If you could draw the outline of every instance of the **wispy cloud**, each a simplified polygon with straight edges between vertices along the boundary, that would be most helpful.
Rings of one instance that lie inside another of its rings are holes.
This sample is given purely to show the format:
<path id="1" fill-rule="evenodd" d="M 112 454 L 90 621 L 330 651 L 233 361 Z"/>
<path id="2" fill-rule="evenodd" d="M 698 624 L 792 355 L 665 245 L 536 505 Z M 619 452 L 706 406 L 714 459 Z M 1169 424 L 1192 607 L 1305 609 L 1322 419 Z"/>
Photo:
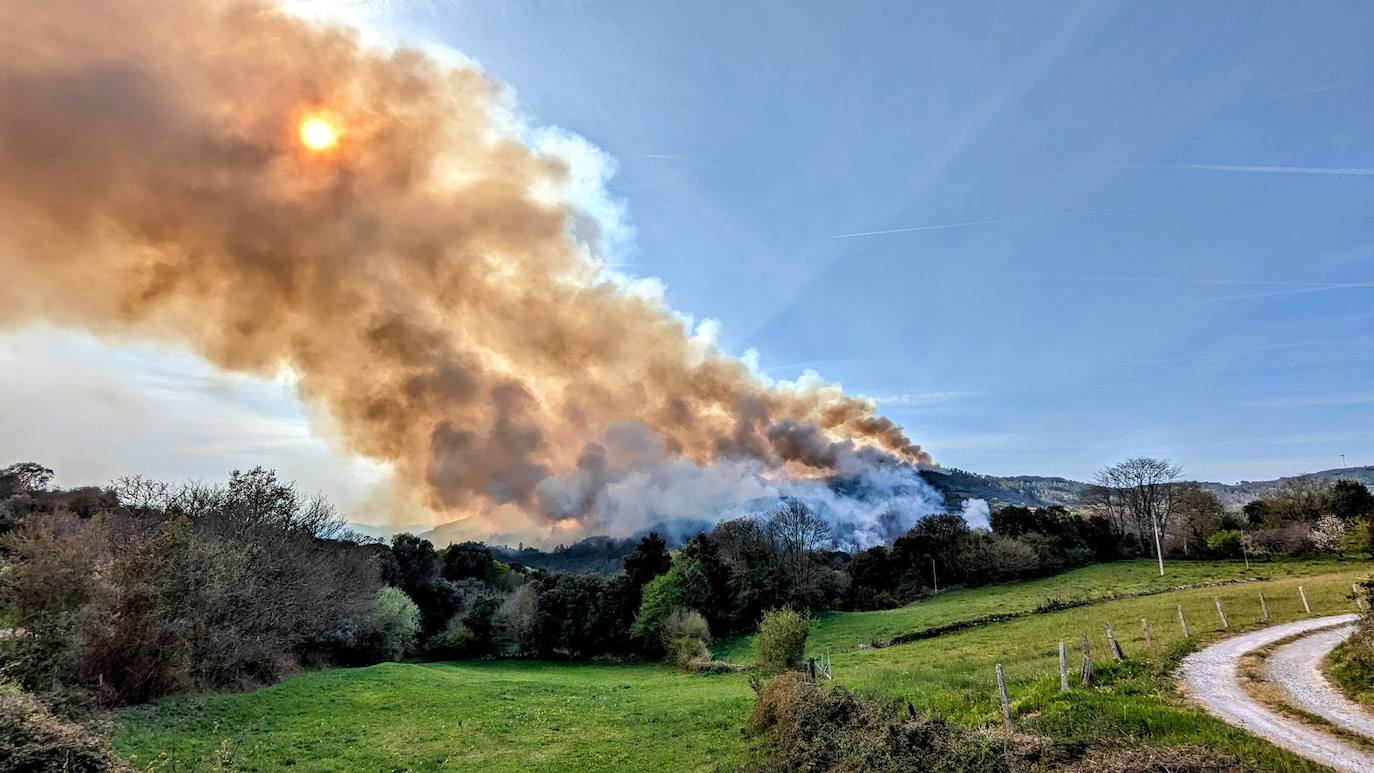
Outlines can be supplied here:
<path id="1" fill-rule="evenodd" d="M 1209 303 L 1311 293 L 1338 290 L 1374 288 L 1374 282 L 1330 282 L 1207 278 L 1153 277 L 1081 274 L 1043 274 L 1027 272 L 999 272 L 999 275 L 1044 279 L 1059 281 L 1092 281 L 1126 283 L 1195 285 L 1269 288 L 1256 292 L 1200 298 L 1184 303 Z"/>
<path id="2" fill-rule="evenodd" d="M 1308 395 L 1287 397 L 1250 401 L 1244 404 L 1251 407 L 1264 407 L 1269 408 L 1359 405 L 1374 403 L 1374 391 L 1363 393 L 1354 393 L 1319 395 Z"/>
<path id="3" fill-rule="evenodd" d="M 1374 176 L 1374 167 L 1321 167 L 1299 166 L 1248 165 L 1198 164 L 1172 164 L 1161 166 L 1163 168 L 1242 173 L 1311 175 L 1330 176 Z"/>
<path id="4" fill-rule="evenodd" d="M 1002 224 L 1084 216 L 1107 213 L 1137 210 L 1141 207 L 1120 207 L 1100 209 L 1042 214 L 1038 215 L 936 224 L 840 234 L 831 236 L 832 239 L 844 239 L 882 235 L 962 228 L 986 225 Z"/>
<path id="5" fill-rule="evenodd" d="M 1322 289 L 1360 287 L 1374 287 L 1374 282 L 1327 282 L 1276 280 L 1204 278 L 1152 277 L 1111 275 L 1079 274 L 1044 275 L 1024 273 L 1014 273 L 1008 275 L 1025 276 L 1040 276 L 1044 278 L 1060 280 L 1082 280 L 1115 282 L 1218 285 L 1267 286 L 1298 288 L 1318 288 Z"/>
<path id="6" fill-rule="evenodd" d="M 902 406 L 925 405 L 948 402 L 954 400 L 978 396 L 982 393 L 971 391 L 943 391 L 939 392 L 917 393 L 899 393 L 868 396 L 881 406 Z"/>

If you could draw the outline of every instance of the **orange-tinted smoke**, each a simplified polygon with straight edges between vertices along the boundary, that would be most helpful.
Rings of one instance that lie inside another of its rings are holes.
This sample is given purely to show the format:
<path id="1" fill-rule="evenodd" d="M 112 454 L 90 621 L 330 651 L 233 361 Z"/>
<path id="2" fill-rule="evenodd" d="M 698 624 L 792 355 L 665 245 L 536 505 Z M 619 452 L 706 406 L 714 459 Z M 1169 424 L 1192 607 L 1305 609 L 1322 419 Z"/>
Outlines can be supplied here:
<path id="1" fill-rule="evenodd" d="M 737 360 L 697 344 L 668 309 L 605 278 L 596 261 L 601 242 L 584 217 L 551 194 L 567 182 L 565 162 L 530 150 L 513 126 L 502 90 L 475 68 L 447 66 L 416 52 L 368 50 L 347 30 L 313 25 L 258 2 L 199 2 L 192 0 L 9 0 L 0 14 L 0 270 L 0 325 L 43 319 L 105 335 L 182 343 L 223 369 L 264 374 L 290 368 L 305 400 L 325 411 L 346 449 L 386 463 L 440 517 L 501 510 L 540 519 L 536 483 L 571 471 L 610 425 L 633 419 L 662 437 L 666 451 L 703 465 L 722 457 L 756 457 L 775 469 L 824 471 L 861 446 L 881 450 L 902 461 L 925 462 L 929 457 L 869 403 L 830 389 L 788 390 L 765 387 Z M 337 144 L 315 154 L 300 143 L 300 121 L 323 114 L 340 130 Z"/>

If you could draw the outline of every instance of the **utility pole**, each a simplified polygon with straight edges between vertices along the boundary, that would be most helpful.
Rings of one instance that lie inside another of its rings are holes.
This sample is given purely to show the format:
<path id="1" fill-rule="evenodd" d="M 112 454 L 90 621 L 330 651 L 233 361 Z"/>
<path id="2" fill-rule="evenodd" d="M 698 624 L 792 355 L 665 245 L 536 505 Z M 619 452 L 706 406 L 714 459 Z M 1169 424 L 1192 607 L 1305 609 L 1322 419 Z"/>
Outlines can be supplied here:
<path id="1" fill-rule="evenodd" d="M 1165 575 L 1164 564 L 1162 554 L 1162 547 L 1159 523 L 1159 519 L 1157 514 L 1152 514 L 1152 522 L 1157 553 L 1159 573 L 1161 577 Z"/>
<path id="2" fill-rule="evenodd" d="M 933 591 L 938 593 L 939 589 L 938 582 L 938 578 L 936 572 L 936 566 L 934 558 L 931 556 L 930 561 L 932 573 Z"/>

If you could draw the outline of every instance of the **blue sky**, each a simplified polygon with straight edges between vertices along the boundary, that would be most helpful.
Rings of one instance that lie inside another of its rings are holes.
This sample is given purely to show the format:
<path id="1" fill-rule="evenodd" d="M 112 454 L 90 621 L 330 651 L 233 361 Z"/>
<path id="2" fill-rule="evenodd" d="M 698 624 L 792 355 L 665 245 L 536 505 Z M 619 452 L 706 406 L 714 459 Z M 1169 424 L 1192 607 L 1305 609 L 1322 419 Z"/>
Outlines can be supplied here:
<path id="1" fill-rule="evenodd" d="M 455 47 L 512 87 L 533 123 L 563 126 L 603 148 L 620 163 L 610 190 L 628 205 L 636 233 L 621 270 L 664 279 L 674 307 L 721 321 L 723 346 L 738 353 L 753 347 L 769 376 L 792 379 L 805 367 L 873 397 L 944 465 L 997 474 L 1057 474 L 1080 478 L 1128 454 L 1173 457 L 1193 477 L 1234 481 L 1354 464 L 1374 464 L 1374 98 L 1374 4 L 1211 3 L 431 2 L 348 6 L 388 37 Z M 231 380 L 183 387 L 183 399 L 204 401 L 223 428 L 150 429 L 124 459 L 165 477 L 216 474 L 179 452 L 269 421 L 285 435 L 270 461 L 322 488 L 361 486 L 375 471 L 354 468 L 345 484 L 313 470 L 330 457 L 319 439 L 290 434 L 305 423 L 286 386 Z M 0 392 L 96 389 L 147 402 L 140 378 L 169 370 L 216 381 L 183 355 L 87 342 L 43 329 L 0 338 L 0 353 L 27 373 Z M 13 415 L 0 421 L 0 452 L 20 457 L 74 454 L 34 420 Z M 43 375 L 49 345 L 74 347 L 86 374 Z M 91 439 L 69 478 L 113 474 L 97 460 L 103 440 Z"/>

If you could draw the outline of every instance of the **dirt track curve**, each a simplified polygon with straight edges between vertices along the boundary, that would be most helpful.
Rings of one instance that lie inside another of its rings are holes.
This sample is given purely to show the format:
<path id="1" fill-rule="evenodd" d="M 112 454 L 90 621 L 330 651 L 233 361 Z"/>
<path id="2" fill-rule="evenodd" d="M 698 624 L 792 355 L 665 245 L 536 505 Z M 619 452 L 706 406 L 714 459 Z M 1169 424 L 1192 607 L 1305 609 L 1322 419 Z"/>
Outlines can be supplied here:
<path id="1" fill-rule="evenodd" d="M 1335 632 L 1324 631 L 1280 648 L 1275 654 L 1270 678 L 1289 694 L 1293 704 L 1361 734 L 1370 734 L 1374 720 L 1330 688 L 1317 668 L 1321 658 L 1348 635 L 1356 615 L 1350 614 L 1302 620 L 1270 627 L 1225 639 L 1185 658 L 1180 673 L 1190 694 L 1210 713 L 1224 721 L 1315 761 L 1341 771 L 1374 771 L 1374 754 L 1303 722 L 1282 715 L 1260 704 L 1242 686 L 1238 668 L 1241 657 L 1278 641 L 1305 633 L 1340 626 Z"/>

